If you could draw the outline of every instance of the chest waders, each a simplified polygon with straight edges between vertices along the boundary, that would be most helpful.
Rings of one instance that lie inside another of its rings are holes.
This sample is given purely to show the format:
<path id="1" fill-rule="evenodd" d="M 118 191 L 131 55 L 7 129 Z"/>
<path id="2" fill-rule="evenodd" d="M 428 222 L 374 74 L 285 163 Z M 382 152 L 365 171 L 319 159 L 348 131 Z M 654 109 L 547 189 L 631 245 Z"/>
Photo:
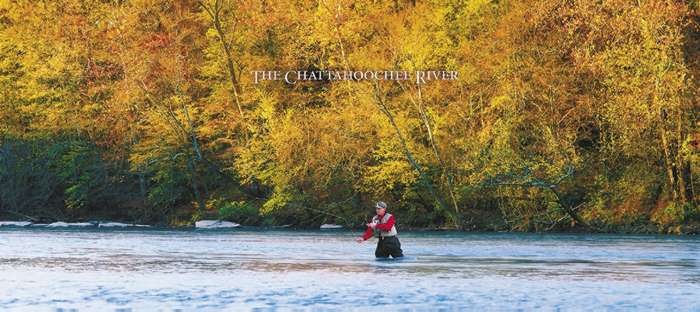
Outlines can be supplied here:
<path id="1" fill-rule="evenodd" d="M 391 256 L 394 258 L 403 257 L 403 255 L 400 242 L 397 236 L 397 231 L 395 225 L 388 231 L 380 230 L 375 228 L 374 235 L 378 237 L 377 247 L 375 251 L 375 256 L 379 258 L 385 258 Z M 375 216 L 372 221 L 372 222 L 376 224 L 386 224 L 391 216 L 392 215 L 386 212 L 382 218 Z"/>

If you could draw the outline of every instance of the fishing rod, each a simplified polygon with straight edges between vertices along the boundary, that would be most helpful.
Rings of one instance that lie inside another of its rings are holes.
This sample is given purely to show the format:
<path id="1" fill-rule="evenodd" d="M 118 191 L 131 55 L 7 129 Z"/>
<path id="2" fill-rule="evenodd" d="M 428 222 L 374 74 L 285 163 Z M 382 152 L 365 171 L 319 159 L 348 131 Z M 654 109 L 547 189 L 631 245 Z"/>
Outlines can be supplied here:
<path id="1" fill-rule="evenodd" d="M 306 207 L 301 207 L 301 208 L 313 211 L 322 213 L 333 217 L 339 219 L 343 220 L 346 225 L 347 226 L 348 226 L 353 234 L 356 232 L 355 227 L 355 225 L 360 224 L 360 225 L 363 223 L 351 222 L 346 218 L 342 216 L 335 214 L 322 210 L 314 208 Z"/>

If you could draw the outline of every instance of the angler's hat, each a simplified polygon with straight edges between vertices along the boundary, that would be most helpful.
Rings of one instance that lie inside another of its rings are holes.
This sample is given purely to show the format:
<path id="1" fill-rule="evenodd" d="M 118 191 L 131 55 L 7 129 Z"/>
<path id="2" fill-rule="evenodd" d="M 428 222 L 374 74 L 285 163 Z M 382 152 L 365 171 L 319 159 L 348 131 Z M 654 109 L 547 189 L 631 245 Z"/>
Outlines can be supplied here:
<path id="1" fill-rule="evenodd" d="M 382 201 L 378 201 L 375 206 L 375 208 L 382 208 L 386 209 L 387 208 L 387 204 L 386 203 Z"/>

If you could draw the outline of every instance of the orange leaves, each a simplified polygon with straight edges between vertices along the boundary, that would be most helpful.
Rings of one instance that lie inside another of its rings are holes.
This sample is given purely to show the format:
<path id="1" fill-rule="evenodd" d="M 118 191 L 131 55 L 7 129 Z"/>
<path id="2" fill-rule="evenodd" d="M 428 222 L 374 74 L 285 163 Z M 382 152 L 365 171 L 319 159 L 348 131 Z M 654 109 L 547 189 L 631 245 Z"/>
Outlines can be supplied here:
<path id="1" fill-rule="evenodd" d="M 154 33 L 147 38 L 140 46 L 145 49 L 149 50 L 152 52 L 160 49 L 167 48 L 172 44 L 172 40 L 171 36 L 167 33 Z"/>

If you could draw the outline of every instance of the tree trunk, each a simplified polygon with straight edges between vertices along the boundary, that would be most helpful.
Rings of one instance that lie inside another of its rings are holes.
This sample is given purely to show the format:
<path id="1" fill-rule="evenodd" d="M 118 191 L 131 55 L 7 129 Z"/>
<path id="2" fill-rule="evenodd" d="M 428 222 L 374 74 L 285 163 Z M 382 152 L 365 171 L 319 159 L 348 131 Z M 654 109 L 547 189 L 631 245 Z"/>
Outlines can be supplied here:
<path id="1" fill-rule="evenodd" d="M 678 185 L 679 196 L 681 204 L 687 203 L 688 199 L 685 178 L 685 173 L 686 163 L 685 158 L 681 150 L 683 142 L 682 123 L 682 113 L 680 110 L 676 112 L 676 146 L 675 150 L 676 154 L 676 162 L 675 166 L 676 170 L 676 177 Z"/>
<path id="2" fill-rule="evenodd" d="M 191 174 L 191 182 L 193 193 L 197 202 L 198 206 L 198 215 L 202 213 L 206 209 L 206 205 L 204 200 L 200 192 L 198 185 L 198 180 L 197 175 L 196 168 L 193 157 L 189 155 L 188 159 L 188 163 Z"/>
<path id="3" fill-rule="evenodd" d="M 225 38 L 225 33 L 221 24 L 220 16 L 221 8 L 220 0 L 216 0 L 213 8 L 208 6 L 203 2 L 199 2 L 200 6 L 207 12 L 211 19 L 216 32 L 225 54 L 226 58 L 227 69 L 232 87 L 233 98 L 242 119 L 244 117 L 239 96 L 241 89 L 235 69 L 234 62 L 230 47 Z M 247 137 L 247 131 L 246 133 L 246 139 Z"/>
<path id="4" fill-rule="evenodd" d="M 417 104 L 420 115 L 423 122 L 426 128 L 428 138 L 434 154 L 440 165 L 445 176 L 447 185 L 448 193 L 452 202 L 454 210 L 458 218 L 461 219 L 461 214 L 453 190 L 452 175 L 450 171 L 445 164 L 441 157 L 437 148 L 436 144 L 428 118 L 423 108 L 422 94 L 420 86 L 418 86 L 417 93 L 418 99 Z"/>
<path id="5" fill-rule="evenodd" d="M 381 91 L 377 82 L 375 80 L 375 86 L 374 93 L 375 101 L 381 111 L 386 115 L 394 130 L 398 139 L 404 150 L 404 152 L 408 160 L 419 175 L 419 180 L 424 183 L 424 184 L 433 197 L 436 199 L 443 210 L 449 211 L 449 208 L 442 198 L 442 197 L 438 195 L 429 179 L 425 175 L 419 164 L 415 160 L 402 134 L 391 113 L 386 105 Z M 458 219 L 454 219 L 454 224 L 458 230 L 462 228 Z"/>
<path id="6" fill-rule="evenodd" d="M 678 194 L 676 190 L 676 183 L 674 175 L 673 165 L 670 153 L 670 149 L 668 143 L 668 141 L 665 130 L 662 125 L 660 129 L 660 135 L 663 149 L 664 153 L 664 158 L 669 186 L 672 193 L 672 198 L 674 202 L 678 202 Z"/>

